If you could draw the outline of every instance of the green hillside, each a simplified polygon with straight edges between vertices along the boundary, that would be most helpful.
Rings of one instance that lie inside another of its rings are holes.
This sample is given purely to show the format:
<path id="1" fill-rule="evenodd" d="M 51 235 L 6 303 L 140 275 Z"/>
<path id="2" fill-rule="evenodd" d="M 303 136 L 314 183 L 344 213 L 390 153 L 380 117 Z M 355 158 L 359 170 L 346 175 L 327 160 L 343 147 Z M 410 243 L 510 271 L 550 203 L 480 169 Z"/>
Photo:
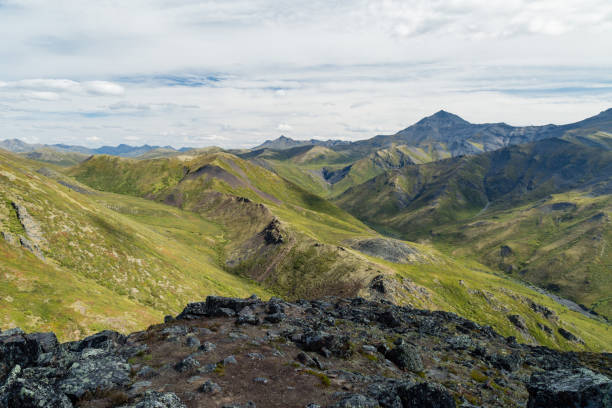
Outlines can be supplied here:
<path id="1" fill-rule="evenodd" d="M 609 212 L 612 205 L 612 152 L 555 139 L 548 139 L 536 143 L 511 147 L 480 155 L 445 160 L 385 173 L 347 191 L 336 200 L 339 205 L 377 229 L 410 240 L 432 240 L 454 254 L 474 255 L 491 267 L 514 273 L 520 278 L 551 288 L 565 296 L 594 308 L 600 313 L 610 316 L 612 311 L 609 298 L 611 277 L 610 232 Z M 506 247 L 504 256 L 500 256 L 502 246 Z"/>
<path id="2" fill-rule="evenodd" d="M 567 349 L 582 348 L 581 344 L 568 341 L 556 332 L 556 328 L 563 327 L 582 338 L 588 348 L 607 349 L 611 336 L 608 325 L 573 311 L 505 276 L 492 274 L 486 267 L 461 256 L 456 260 L 430 246 L 386 240 L 337 207 L 265 169 L 226 153 L 218 153 L 187 159 L 174 158 L 142 161 L 104 157 L 95 157 L 70 171 L 77 179 L 93 188 L 142 196 L 196 213 L 224 227 L 224 247 L 218 254 L 220 263 L 228 271 L 254 279 L 270 290 L 288 298 L 319 297 L 327 294 L 358 295 L 375 298 L 382 296 L 398 303 L 433 309 L 448 310 L 493 326 L 505 335 L 514 335 L 522 341 Z M 514 326 L 506 316 L 517 313 L 526 318 L 527 330 L 521 330 Z M 410 256 L 399 263 L 383 259 L 398 247 Z M 384 296 L 371 284 L 379 274 L 383 276 L 385 291 Z M 554 312 L 554 318 L 543 316 L 533 304 L 544 306 Z M 382 244 L 382 250 L 366 250 L 367 243 Z M 269 236 L 282 238 L 279 242 L 269 242 Z M 551 335 L 541 327 L 551 328 Z"/>
<path id="3" fill-rule="evenodd" d="M 264 296 L 267 292 L 249 281 L 226 272 L 217 265 L 217 240 L 223 238 L 223 228 L 192 213 L 138 198 L 105 193 L 88 194 L 85 188 L 69 178 L 60 179 L 61 184 L 41 173 L 52 175 L 47 169 L 37 173 L 42 164 L 22 159 L 0 150 L 0 230 L 5 239 L 0 239 L 0 268 L 6 278 L 0 287 L 0 304 L 4 312 L 0 318 L 2 328 L 18 325 L 29 330 L 52 329 L 65 338 L 75 338 L 104 327 L 126 331 L 140 328 L 157 321 L 166 313 L 177 313 L 187 302 L 201 299 L 205 294 L 214 293 L 244 296 L 254 292 Z"/>

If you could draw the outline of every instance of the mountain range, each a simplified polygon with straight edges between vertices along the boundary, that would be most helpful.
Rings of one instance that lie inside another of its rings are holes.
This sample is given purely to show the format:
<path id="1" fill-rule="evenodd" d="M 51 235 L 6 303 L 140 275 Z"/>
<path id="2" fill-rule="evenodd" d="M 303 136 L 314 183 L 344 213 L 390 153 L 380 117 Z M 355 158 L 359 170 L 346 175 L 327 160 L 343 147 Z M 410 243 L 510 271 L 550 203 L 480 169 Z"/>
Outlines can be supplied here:
<path id="1" fill-rule="evenodd" d="M 235 296 L 249 293 L 293 299 L 332 296 L 381 297 L 395 303 L 451 311 L 526 342 L 564 349 L 608 350 L 612 259 L 610 218 L 612 182 L 611 109 L 596 116 L 571 125 L 518 128 L 503 124 L 472 124 L 443 110 L 392 136 L 379 136 L 361 142 L 324 141 L 297 142 L 285 137 L 250 150 L 197 149 L 181 150 L 154 146 L 102 148 L 92 151 L 65 145 L 29 146 L 14 140 L 2 142 L 15 152 L 0 151 L 0 232 L 1 266 L 11 276 L 0 288 L 0 303 L 6 312 L 0 319 L 0 326 L 53 330 L 67 340 L 100 329 L 132 330 L 152 322 L 206 293 Z M 562 337 L 557 328 L 573 333 L 580 342 Z M 519 314 L 525 323 L 517 326 L 508 316 Z M 382 294 L 377 289 L 382 280 L 386 289 Z M 106 315 L 123 315 L 119 321 Z"/>

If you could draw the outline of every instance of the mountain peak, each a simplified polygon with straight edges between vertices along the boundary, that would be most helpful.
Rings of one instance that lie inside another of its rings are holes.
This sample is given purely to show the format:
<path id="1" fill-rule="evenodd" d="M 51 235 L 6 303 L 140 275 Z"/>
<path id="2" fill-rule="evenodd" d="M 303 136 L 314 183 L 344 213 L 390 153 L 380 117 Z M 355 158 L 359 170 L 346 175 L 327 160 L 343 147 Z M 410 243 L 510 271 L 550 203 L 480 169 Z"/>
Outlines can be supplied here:
<path id="1" fill-rule="evenodd" d="M 440 110 L 432 115 L 424 118 L 420 120 L 417 124 L 442 124 L 446 125 L 467 124 L 469 123 L 457 115 L 451 113 L 444 110 Z"/>

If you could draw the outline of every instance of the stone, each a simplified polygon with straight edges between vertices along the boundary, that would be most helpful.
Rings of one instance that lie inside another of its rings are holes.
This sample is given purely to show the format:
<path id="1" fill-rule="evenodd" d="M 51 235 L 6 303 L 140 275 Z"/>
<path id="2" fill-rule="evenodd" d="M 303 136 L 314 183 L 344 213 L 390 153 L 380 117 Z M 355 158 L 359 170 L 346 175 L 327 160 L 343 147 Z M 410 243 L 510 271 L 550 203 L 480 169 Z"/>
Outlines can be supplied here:
<path id="1" fill-rule="evenodd" d="M 455 408 L 456 406 L 453 396 L 451 394 L 446 388 L 441 385 L 433 383 L 421 383 L 410 387 L 404 386 L 398 387 L 398 393 L 404 408 Z"/>
<path id="2" fill-rule="evenodd" d="M 405 344 L 403 344 L 392 349 L 386 353 L 385 357 L 396 365 L 399 369 L 415 372 L 420 372 L 424 370 L 423 363 L 419 351 L 415 347 Z"/>
<path id="3" fill-rule="evenodd" d="M 59 384 L 59 389 L 73 400 L 81 398 L 86 392 L 103 391 L 126 385 L 130 383 L 130 365 L 121 358 L 114 356 L 109 356 L 91 355 L 91 358 L 74 362 L 70 367 L 66 376 Z"/>
<path id="4" fill-rule="evenodd" d="M 510 322 L 517 328 L 522 331 L 526 331 L 528 330 L 524 318 L 519 315 L 516 314 L 512 315 L 508 315 L 507 317 Z"/>
<path id="5" fill-rule="evenodd" d="M 267 378 L 263 377 L 257 377 L 253 379 L 253 382 L 257 384 L 268 384 L 269 380 Z"/>
<path id="6" fill-rule="evenodd" d="M 237 360 L 236 359 L 233 355 L 227 357 L 222 360 L 222 365 L 225 366 L 229 365 L 233 365 L 237 364 Z"/>
<path id="7" fill-rule="evenodd" d="M 139 402 L 129 405 L 125 405 L 120 408 L 187 408 L 181 401 L 176 394 L 169 392 L 165 392 L 147 391 L 144 396 Z"/>
<path id="8" fill-rule="evenodd" d="M 185 343 L 187 347 L 196 348 L 200 347 L 200 340 L 196 337 L 192 335 L 188 336 L 185 342 Z"/>
<path id="9" fill-rule="evenodd" d="M 331 406 L 331 408 L 380 408 L 379 402 L 375 400 L 360 394 L 353 394 L 345 397 L 342 400 Z"/>
<path id="10" fill-rule="evenodd" d="M 574 342 L 583 343 L 583 341 L 578 337 L 572 333 L 560 327 L 558 329 L 558 333 L 566 339 L 566 340 Z"/>
<path id="11" fill-rule="evenodd" d="M 193 370 L 199 367 L 200 365 L 199 361 L 198 361 L 194 358 L 192 356 L 188 356 L 175 365 L 175 370 L 179 372 L 185 372 Z"/>
<path id="12" fill-rule="evenodd" d="M 199 389 L 200 392 L 208 394 L 215 394 L 221 391 L 222 389 L 218 384 L 213 382 L 209 380 L 207 380 L 207 381 L 203 383 L 201 387 Z"/>
<path id="13" fill-rule="evenodd" d="M 595 373 L 585 368 L 578 368 L 539 372 L 532 374 L 527 385 L 529 396 L 527 408 L 575 407 L 596 408 L 612 408 L 612 380 L 605 375 Z"/>

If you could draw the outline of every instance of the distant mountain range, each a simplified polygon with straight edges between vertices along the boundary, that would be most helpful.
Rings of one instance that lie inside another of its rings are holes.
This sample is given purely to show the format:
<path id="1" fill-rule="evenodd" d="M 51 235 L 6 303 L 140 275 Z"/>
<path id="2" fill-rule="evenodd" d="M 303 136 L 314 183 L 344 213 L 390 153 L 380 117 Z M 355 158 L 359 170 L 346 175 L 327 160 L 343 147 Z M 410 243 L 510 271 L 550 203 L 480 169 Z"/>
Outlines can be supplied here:
<path id="1" fill-rule="evenodd" d="M 411 147 L 415 156 L 427 156 L 431 161 L 443 158 L 484 152 L 498 149 L 505 146 L 525 143 L 570 134 L 577 136 L 583 136 L 597 131 L 612 132 L 612 108 L 595 116 L 572 124 L 517 127 L 502 123 L 473 124 L 454 114 L 441 110 L 392 135 L 380 135 L 369 139 L 353 142 L 335 140 L 321 141 L 316 140 L 302 141 L 295 140 L 282 136 L 278 139 L 266 142 L 252 150 L 265 149 L 275 149 L 279 150 L 308 145 L 326 147 L 352 156 L 364 157 L 375 151 L 397 145 L 403 145 Z"/>
<path id="2" fill-rule="evenodd" d="M 169 150 L 175 152 L 181 152 L 191 150 L 191 148 L 187 148 L 175 149 L 171 146 L 152 146 L 147 144 L 140 146 L 133 146 L 125 144 L 121 144 L 117 146 L 104 146 L 97 148 L 89 148 L 77 145 L 55 144 L 29 144 L 18 139 L 7 139 L 0 142 L 0 148 L 16 153 L 29 153 L 38 151 L 41 149 L 53 149 L 62 152 L 69 152 L 87 155 L 103 154 L 124 157 L 136 157 L 155 150 L 160 149 Z"/>

